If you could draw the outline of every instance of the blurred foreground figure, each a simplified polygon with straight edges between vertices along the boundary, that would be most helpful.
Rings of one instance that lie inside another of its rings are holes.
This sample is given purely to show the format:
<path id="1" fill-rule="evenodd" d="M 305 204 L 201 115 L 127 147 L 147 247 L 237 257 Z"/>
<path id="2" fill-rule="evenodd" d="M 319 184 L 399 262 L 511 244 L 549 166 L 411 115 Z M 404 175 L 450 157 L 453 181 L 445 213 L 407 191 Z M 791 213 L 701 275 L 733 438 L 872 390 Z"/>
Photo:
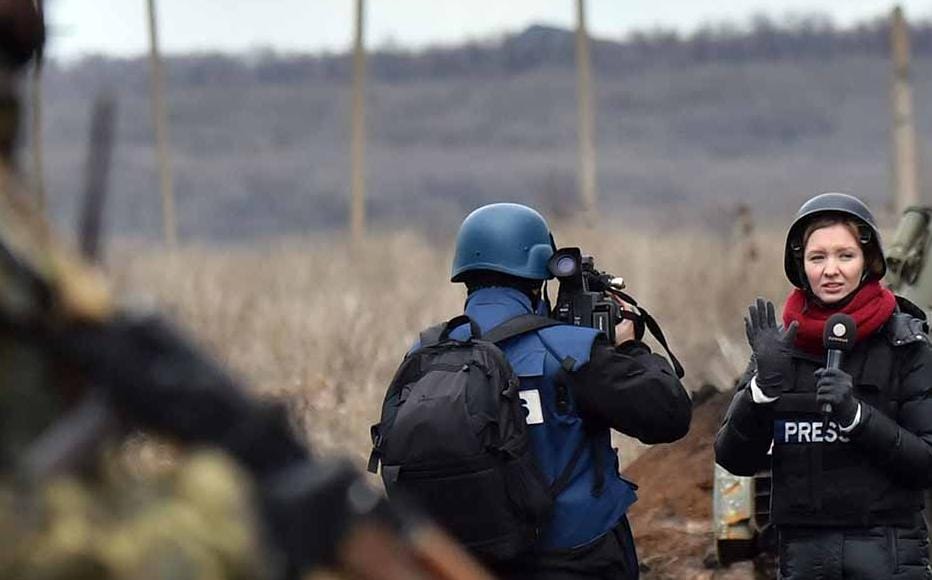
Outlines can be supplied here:
<path id="1" fill-rule="evenodd" d="M 629 303 L 617 300 L 610 290 L 586 293 L 586 285 L 606 278 L 592 268 L 585 279 L 579 267 L 592 266 L 592 260 L 574 260 L 580 252 L 557 253 L 547 222 L 535 210 L 518 204 L 502 203 L 480 207 L 465 219 L 458 234 L 451 281 L 467 285 L 466 313 L 421 334 L 420 343 L 407 355 L 386 397 L 380 424 L 376 425 L 372 469 L 380 461 L 386 487 L 392 499 L 406 494 L 419 499 L 431 514 L 504 578 L 543 580 L 598 579 L 635 579 L 640 573 L 626 512 L 636 500 L 636 486 L 618 475 L 618 457 L 610 442 L 612 428 L 650 444 L 676 441 L 688 432 L 692 404 L 673 367 L 640 340 L 645 318 Z M 584 308 L 595 302 L 608 323 L 600 329 L 559 321 L 559 312 L 551 313 L 543 282 L 556 276 L 561 277 L 561 303 L 571 310 L 575 304 L 587 313 L 585 325 L 600 319 Z"/>
<path id="2" fill-rule="evenodd" d="M 774 305 L 760 298 L 750 309 L 745 328 L 753 353 L 747 376 L 739 387 L 715 443 L 716 462 L 735 475 L 751 475 L 770 464 L 772 468 L 771 520 L 779 532 L 779 578 L 789 580 L 828 579 L 837 580 L 871 579 L 932 580 L 927 553 L 926 527 L 923 521 L 923 490 L 932 484 L 932 354 L 923 311 L 879 284 L 887 269 L 874 217 L 861 201 L 847 194 L 829 193 L 813 197 L 801 207 L 786 237 L 784 269 L 794 287 L 783 308 L 783 325 L 777 325 Z M 838 365 L 836 357 L 840 337 L 848 349 Z"/>
<path id="3" fill-rule="evenodd" d="M 0 83 L 2 155 L 0 159 L 0 540 L 0 578 L 23 580 L 95 579 L 202 580 L 294 578 L 329 567 L 350 578 L 397 580 L 481 580 L 488 577 L 457 548 L 422 519 L 391 509 L 347 462 L 315 460 L 292 432 L 282 407 L 252 399 L 234 379 L 159 318 L 117 311 L 98 273 L 54 242 L 21 186 L 11 158 L 17 122 L 16 73 L 42 45 L 42 23 L 30 0 L 0 0 Z M 179 451 L 169 465 L 155 469 L 125 448 L 138 430 L 173 441 Z"/>

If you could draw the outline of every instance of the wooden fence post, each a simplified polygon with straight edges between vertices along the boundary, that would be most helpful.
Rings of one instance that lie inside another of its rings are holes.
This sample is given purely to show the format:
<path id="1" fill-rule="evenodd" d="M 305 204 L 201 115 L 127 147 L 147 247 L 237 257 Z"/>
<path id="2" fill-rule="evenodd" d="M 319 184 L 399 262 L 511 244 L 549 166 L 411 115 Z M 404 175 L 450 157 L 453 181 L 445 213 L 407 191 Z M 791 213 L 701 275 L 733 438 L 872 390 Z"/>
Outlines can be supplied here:
<path id="1" fill-rule="evenodd" d="M 916 133 L 913 112 L 913 105 L 909 74 L 910 50 L 908 28 L 901 6 L 897 6 L 892 13 L 891 34 L 892 53 L 894 70 L 892 90 L 893 126 L 893 144 L 894 208 L 897 214 L 901 214 L 906 208 L 920 203 L 920 195 L 918 173 Z"/>
<path id="2" fill-rule="evenodd" d="M 366 227 L 365 189 L 365 147 L 366 135 L 365 112 L 365 93 L 366 57 L 364 43 L 365 13 L 365 0 L 356 0 L 355 27 L 353 62 L 352 110 L 351 131 L 351 210 L 350 225 L 352 241 L 356 245 L 364 239 Z"/>
<path id="3" fill-rule="evenodd" d="M 177 235 L 175 205 L 169 138 L 169 130 L 165 112 L 162 64 L 159 50 L 158 27 L 155 0 L 147 0 L 148 14 L 148 25 L 150 41 L 150 58 L 152 101 L 152 116 L 156 139 L 157 159 L 159 170 L 162 199 L 163 226 L 164 240 L 170 248 L 175 248 L 177 244 Z"/>
<path id="4" fill-rule="evenodd" d="M 585 0 L 577 0 L 576 58 L 578 113 L 578 187 L 581 198 L 585 220 L 590 227 L 596 223 L 598 198 L 596 183 L 596 168 L 594 134 L 594 119 L 589 41 L 585 17 Z"/>

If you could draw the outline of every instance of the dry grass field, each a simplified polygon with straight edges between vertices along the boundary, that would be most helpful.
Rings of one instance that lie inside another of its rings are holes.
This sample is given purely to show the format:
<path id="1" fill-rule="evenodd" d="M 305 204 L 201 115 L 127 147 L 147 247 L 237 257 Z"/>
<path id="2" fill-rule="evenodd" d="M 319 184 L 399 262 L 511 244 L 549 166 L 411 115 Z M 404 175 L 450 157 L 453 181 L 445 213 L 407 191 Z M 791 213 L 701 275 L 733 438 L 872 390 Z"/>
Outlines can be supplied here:
<path id="1" fill-rule="evenodd" d="M 377 419 L 384 390 L 396 366 L 420 329 L 460 312 L 465 294 L 463 287 L 448 283 L 453 231 L 447 244 L 431 242 L 412 232 L 373 233 L 364 245 L 353 252 L 342 240 L 327 238 L 282 239 L 241 246 L 188 246 L 169 256 L 160 248 L 127 243 L 119 246 L 110 260 L 110 272 L 120 294 L 130 301 L 154 302 L 262 394 L 287 400 L 297 424 L 319 450 L 347 452 L 361 463 L 368 452 L 368 426 Z M 598 267 L 626 278 L 629 291 L 657 317 L 687 370 L 686 384 L 692 391 L 709 382 L 721 389 L 729 387 L 747 359 L 741 316 L 747 304 L 758 294 L 780 301 L 787 288 L 781 270 L 781 234 L 695 231 L 593 230 L 556 224 L 556 238 L 565 245 L 578 245 L 596 257 Z M 624 464 L 637 456 L 637 445 L 622 440 Z"/>

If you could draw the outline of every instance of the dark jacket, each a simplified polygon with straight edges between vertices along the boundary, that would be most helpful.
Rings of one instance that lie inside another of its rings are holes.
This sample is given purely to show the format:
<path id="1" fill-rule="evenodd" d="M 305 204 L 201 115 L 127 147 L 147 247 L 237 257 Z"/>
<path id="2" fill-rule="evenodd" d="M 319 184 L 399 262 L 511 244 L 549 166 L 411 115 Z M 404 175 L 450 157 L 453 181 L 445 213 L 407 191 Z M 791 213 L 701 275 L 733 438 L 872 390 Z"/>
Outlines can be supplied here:
<path id="1" fill-rule="evenodd" d="M 737 391 L 715 443 L 716 462 L 736 475 L 751 475 L 768 466 L 773 470 L 771 520 L 785 531 L 803 527 L 852 530 L 892 527 L 907 535 L 920 535 L 921 518 L 916 517 L 923 505 L 922 489 L 932 486 L 932 350 L 920 319 L 899 310 L 873 335 L 856 345 L 840 367 L 853 377 L 854 395 L 861 403 L 861 421 L 849 434 L 842 433 L 832 420 L 826 424 L 815 398 L 816 381 L 813 372 L 826 364 L 823 358 L 796 351 L 791 352 L 793 375 L 775 404 L 754 404 L 748 384 L 754 371 L 753 364 Z M 890 574 L 878 574 L 870 577 L 885 578 Z M 772 443 L 772 457 L 767 455 Z M 804 574 L 787 577 L 809 577 Z"/>
<path id="2" fill-rule="evenodd" d="M 630 341 L 616 347 L 609 344 L 603 335 L 599 335 L 592 348 L 588 364 L 577 371 L 573 391 L 581 415 L 593 428 L 608 427 L 647 444 L 671 443 L 687 435 L 691 419 L 691 400 L 666 359 L 652 352 L 647 345 L 639 341 Z"/>
<path id="3" fill-rule="evenodd" d="M 867 528 L 783 528 L 780 533 L 779 562 L 779 580 L 852 580 L 856 579 L 885 580 L 931 580 L 932 576 L 927 560 L 928 544 L 924 526 L 918 520 L 914 525 L 903 527 L 882 526 Z"/>
<path id="4" fill-rule="evenodd" d="M 582 442 L 584 446 L 568 487 L 557 499 L 551 524 L 541 535 L 540 547 L 544 549 L 570 549 L 589 543 L 613 529 L 635 498 L 632 485 L 618 476 L 616 455 L 611 446 L 610 432 L 612 428 L 648 443 L 670 442 L 686 435 L 691 417 L 691 401 L 666 359 L 654 354 L 641 342 L 632 342 L 617 349 L 606 342 L 603 335 L 590 328 L 562 325 L 531 332 L 500 344 L 520 380 L 522 398 L 536 407 L 529 413 L 530 436 L 537 460 L 545 474 L 552 478 L 559 474 Z M 472 293 L 467 301 L 466 312 L 485 332 L 511 318 L 532 312 L 530 300 L 520 291 L 508 288 L 486 288 Z M 570 381 L 563 381 L 560 375 L 570 358 Z M 457 337 L 467 331 L 465 325 L 451 335 Z"/>

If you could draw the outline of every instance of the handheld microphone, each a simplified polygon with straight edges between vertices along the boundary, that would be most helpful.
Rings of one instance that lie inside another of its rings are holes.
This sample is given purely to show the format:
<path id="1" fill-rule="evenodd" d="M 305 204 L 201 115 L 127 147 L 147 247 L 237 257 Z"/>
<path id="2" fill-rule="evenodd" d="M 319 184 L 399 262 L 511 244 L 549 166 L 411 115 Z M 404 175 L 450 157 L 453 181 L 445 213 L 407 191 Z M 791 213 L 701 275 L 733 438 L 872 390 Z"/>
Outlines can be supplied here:
<path id="1" fill-rule="evenodd" d="M 826 321 L 823 332 L 823 345 L 826 350 L 826 368 L 833 369 L 840 368 L 844 353 L 851 351 L 854 345 L 857 327 L 853 318 L 846 314 L 838 313 L 833 315 Z M 832 407 L 829 402 L 822 405 L 822 412 L 826 415 L 832 414 Z"/>

